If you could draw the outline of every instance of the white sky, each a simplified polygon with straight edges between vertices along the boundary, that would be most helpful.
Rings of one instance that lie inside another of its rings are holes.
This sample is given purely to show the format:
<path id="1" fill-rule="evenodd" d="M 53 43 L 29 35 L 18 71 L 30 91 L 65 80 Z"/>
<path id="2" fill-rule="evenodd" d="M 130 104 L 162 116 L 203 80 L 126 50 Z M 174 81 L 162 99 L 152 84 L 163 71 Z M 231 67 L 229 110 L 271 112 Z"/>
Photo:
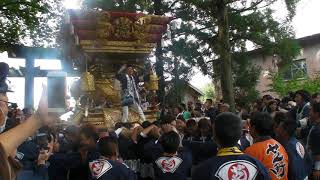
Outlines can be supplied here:
<path id="1" fill-rule="evenodd" d="M 299 37 L 309 36 L 310 35 L 320 33 L 320 25 L 319 21 L 320 13 L 320 0 L 301 0 L 298 5 L 297 8 L 297 12 L 295 17 L 293 21 L 293 25 L 296 31 L 296 36 Z"/>

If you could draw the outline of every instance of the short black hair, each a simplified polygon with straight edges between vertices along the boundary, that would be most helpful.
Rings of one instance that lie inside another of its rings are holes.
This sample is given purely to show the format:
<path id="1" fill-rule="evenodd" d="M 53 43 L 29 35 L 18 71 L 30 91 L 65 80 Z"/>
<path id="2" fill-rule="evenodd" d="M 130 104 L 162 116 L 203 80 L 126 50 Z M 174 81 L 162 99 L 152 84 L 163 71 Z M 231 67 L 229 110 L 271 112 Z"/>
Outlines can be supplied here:
<path id="1" fill-rule="evenodd" d="M 123 123 L 123 127 L 128 128 L 126 129 L 130 129 L 134 126 L 133 125 L 132 123 Z"/>
<path id="2" fill-rule="evenodd" d="M 289 114 L 282 112 L 276 112 L 274 117 L 273 120 L 273 124 L 277 126 L 282 122 L 288 120 L 289 118 Z"/>
<path id="3" fill-rule="evenodd" d="M 127 65 L 126 69 L 131 68 L 129 67 L 133 68 L 135 67 L 131 64 L 127 64 Z"/>
<path id="4" fill-rule="evenodd" d="M 242 127 L 241 120 L 238 116 L 233 113 L 229 112 L 225 112 L 218 115 L 215 121 L 214 127 L 213 130 L 217 139 L 218 139 L 219 143 L 220 146 L 225 147 L 231 147 L 236 145 L 241 136 L 242 132 Z"/>
<path id="5" fill-rule="evenodd" d="M 297 123 L 294 121 L 290 119 L 288 119 L 286 120 L 282 122 L 281 122 L 280 126 L 285 130 L 283 131 L 286 131 L 290 137 L 294 136 L 297 128 Z"/>
<path id="6" fill-rule="evenodd" d="M 97 128 L 95 126 L 88 124 L 85 125 L 80 128 L 80 134 L 82 134 L 86 136 L 86 138 L 91 138 L 96 142 L 99 138 L 99 134 Z"/>
<path id="7" fill-rule="evenodd" d="M 207 99 L 205 100 L 211 104 L 213 104 L 213 100 L 211 99 Z"/>
<path id="8" fill-rule="evenodd" d="M 116 122 L 118 123 L 115 123 L 114 128 L 117 129 L 118 129 L 124 126 L 124 123 L 120 122 Z"/>
<path id="9" fill-rule="evenodd" d="M 159 142 L 160 143 L 162 147 L 164 152 L 167 153 L 176 153 L 179 147 L 180 141 L 180 137 L 176 132 L 172 131 L 165 133 L 160 137 Z"/>
<path id="10" fill-rule="evenodd" d="M 152 123 L 148 121 L 144 121 L 144 123 L 143 121 L 141 125 L 144 129 L 152 125 Z"/>
<path id="11" fill-rule="evenodd" d="M 186 126 L 187 128 L 190 127 L 188 128 L 193 127 L 197 125 L 197 122 L 193 119 L 189 119 L 186 123 Z"/>
<path id="12" fill-rule="evenodd" d="M 301 97 L 305 100 L 303 101 L 309 102 L 311 97 L 309 92 L 305 90 L 298 90 L 297 92 L 296 90 L 295 97 L 297 94 L 301 95 Z"/>
<path id="13" fill-rule="evenodd" d="M 282 98 L 281 102 L 286 104 L 287 103 L 291 100 L 289 96 L 286 96 Z"/>
<path id="14" fill-rule="evenodd" d="M 179 112 L 183 112 L 184 110 L 185 109 L 181 106 L 177 106 L 176 108 L 177 108 Z"/>
<path id="15" fill-rule="evenodd" d="M 71 125 L 67 126 L 64 130 L 63 133 L 66 134 L 73 136 L 78 136 L 79 134 L 79 129 L 80 131 L 79 127 L 78 127 L 75 125 Z"/>
<path id="16" fill-rule="evenodd" d="M 211 128 L 211 121 L 210 120 L 206 118 L 201 118 L 203 119 L 200 119 L 198 123 L 198 127 L 199 129 L 204 128 L 209 128 L 207 127 Z"/>
<path id="17" fill-rule="evenodd" d="M 274 98 L 270 95 L 268 93 L 266 96 L 265 94 L 262 98 L 262 99 L 271 100 Z"/>
<path id="18" fill-rule="evenodd" d="M 320 113 L 320 103 L 315 103 L 317 102 L 313 103 L 312 103 L 311 107 L 313 112 L 318 113 Z"/>
<path id="19" fill-rule="evenodd" d="M 241 118 L 242 120 L 246 120 L 250 118 L 250 114 L 245 112 L 243 114 L 242 112 Z"/>
<path id="20" fill-rule="evenodd" d="M 162 115 L 160 118 L 160 122 L 161 126 L 163 124 L 170 124 L 174 121 L 175 121 L 176 118 L 173 116 L 169 114 L 165 114 L 167 115 Z"/>
<path id="21" fill-rule="evenodd" d="M 271 112 L 271 107 L 270 106 L 274 104 L 276 104 L 278 107 L 278 102 L 274 99 L 272 100 L 270 100 L 267 105 L 267 111 L 270 112 Z"/>
<path id="22" fill-rule="evenodd" d="M 273 132 L 273 121 L 271 115 L 268 113 L 267 113 L 258 112 L 253 114 L 250 120 L 250 125 L 255 128 L 256 132 L 259 136 L 271 136 Z"/>
<path id="23" fill-rule="evenodd" d="M 188 109 L 187 108 L 186 104 L 182 103 L 181 102 L 180 107 L 184 110 Z"/>
<path id="24" fill-rule="evenodd" d="M 104 138 L 100 138 L 98 142 L 98 147 L 99 151 L 102 156 L 109 157 L 116 156 L 118 151 L 118 143 L 116 138 L 114 137 L 102 137 Z"/>

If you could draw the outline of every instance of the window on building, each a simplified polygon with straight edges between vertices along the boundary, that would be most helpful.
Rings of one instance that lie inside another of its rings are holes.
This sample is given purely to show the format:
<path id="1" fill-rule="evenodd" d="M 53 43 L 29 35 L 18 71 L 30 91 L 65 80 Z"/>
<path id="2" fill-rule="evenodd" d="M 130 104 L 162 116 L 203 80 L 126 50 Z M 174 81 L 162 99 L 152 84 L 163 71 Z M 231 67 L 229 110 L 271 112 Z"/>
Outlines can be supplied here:
<path id="1" fill-rule="evenodd" d="M 285 73 L 284 76 L 284 78 L 288 80 L 298 78 L 303 78 L 307 77 L 307 70 L 306 59 L 301 59 L 299 60 L 295 60 Z"/>

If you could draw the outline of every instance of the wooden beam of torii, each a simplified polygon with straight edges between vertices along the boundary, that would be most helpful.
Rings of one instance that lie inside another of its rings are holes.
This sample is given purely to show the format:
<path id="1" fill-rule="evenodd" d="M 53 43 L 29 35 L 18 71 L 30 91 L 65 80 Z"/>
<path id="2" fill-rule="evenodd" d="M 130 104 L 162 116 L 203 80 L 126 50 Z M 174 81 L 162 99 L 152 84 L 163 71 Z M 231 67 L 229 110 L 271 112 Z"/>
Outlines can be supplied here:
<path id="1" fill-rule="evenodd" d="M 42 76 L 46 74 L 46 73 L 42 71 L 42 73 L 39 68 L 35 68 L 34 65 L 35 59 L 59 59 L 61 58 L 60 51 L 59 49 L 53 48 L 41 48 L 35 47 L 17 46 L 13 46 L 15 47 L 11 47 L 8 51 L 8 54 L 9 58 L 22 58 L 26 60 L 25 62 L 25 66 L 23 74 L 25 75 L 25 107 L 34 107 L 34 77 L 38 76 L 38 78 L 41 73 L 42 77 L 46 77 L 47 76 Z"/>

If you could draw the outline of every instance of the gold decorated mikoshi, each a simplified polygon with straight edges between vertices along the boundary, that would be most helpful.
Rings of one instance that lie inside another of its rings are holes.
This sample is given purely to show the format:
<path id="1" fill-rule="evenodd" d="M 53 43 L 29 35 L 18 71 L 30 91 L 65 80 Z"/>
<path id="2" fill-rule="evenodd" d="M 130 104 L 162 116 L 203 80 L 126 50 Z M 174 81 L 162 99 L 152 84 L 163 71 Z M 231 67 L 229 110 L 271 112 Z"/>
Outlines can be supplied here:
<path id="1" fill-rule="evenodd" d="M 89 72 L 85 72 L 82 74 L 81 81 L 81 90 L 85 92 L 90 92 L 95 91 L 95 85 L 94 76 Z"/>
<path id="2" fill-rule="evenodd" d="M 85 63 L 87 72 L 83 73 L 75 91 L 79 94 L 77 97 L 81 97 L 80 92 L 90 99 L 90 103 L 86 103 L 89 107 L 78 107 L 78 112 L 74 115 L 73 120 L 78 124 L 91 124 L 99 128 L 111 128 L 122 119 L 121 94 L 121 88 L 116 86 L 115 76 L 122 64 L 141 65 L 143 66 L 144 62 L 159 42 L 161 42 L 163 34 L 167 31 L 167 25 L 174 18 L 155 15 L 150 15 L 141 13 L 121 12 L 94 10 L 68 10 L 68 14 L 64 26 L 63 31 L 64 52 L 65 59 L 73 66 L 82 70 Z M 158 90 L 158 78 L 156 74 L 151 74 L 149 82 L 145 82 L 146 88 L 151 91 L 155 96 L 155 91 Z M 141 122 L 140 118 L 137 112 L 130 110 L 128 122 Z M 147 110 L 144 112 L 147 120 L 154 121 L 156 118 L 156 110 Z"/>

